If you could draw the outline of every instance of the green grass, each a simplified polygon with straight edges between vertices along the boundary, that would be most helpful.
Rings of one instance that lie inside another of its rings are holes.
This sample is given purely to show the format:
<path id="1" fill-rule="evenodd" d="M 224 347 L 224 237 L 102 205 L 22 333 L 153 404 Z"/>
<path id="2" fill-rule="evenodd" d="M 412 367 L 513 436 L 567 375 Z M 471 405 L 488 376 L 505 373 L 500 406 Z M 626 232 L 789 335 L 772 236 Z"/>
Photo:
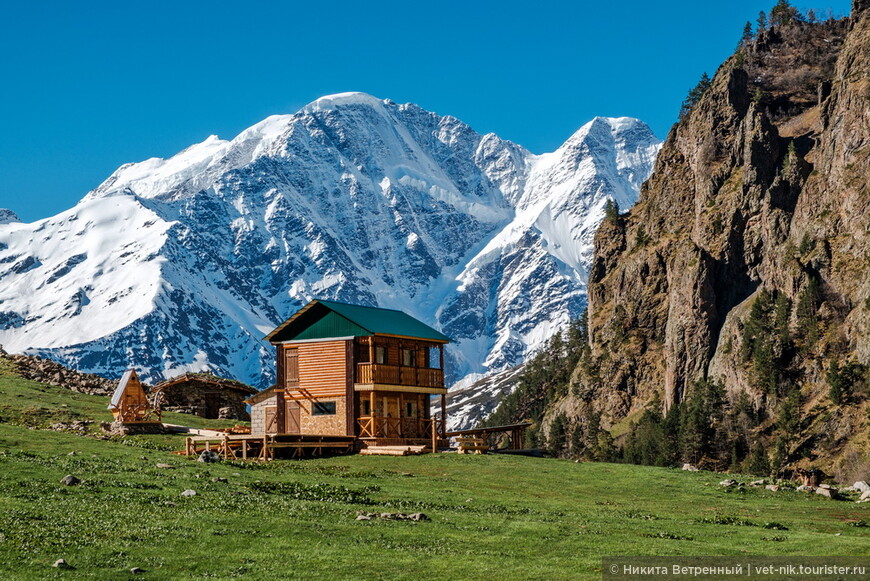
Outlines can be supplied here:
<path id="1" fill-rule="evenodd" d="M 870 520 L 870 504 L 831 501 L 817 495 L 752 489 L 728 492 L 717 485 L 724 475 L 647 467 L 506 456 L 464 456 L 445 454 L 403 458 L 351 456 L 316 460 L 204 464 L 145 446 L 169 447 L 178 437 L 156 436 L 146 440 L 107 441 L 0 422 L 0 579 L 128 579 L 131 566 L 144 569 L 141 579 L 557 579 L 600 578 L 600 558 L 606 555 L 863 555 L 870 541 L 870 528 L 850 524 Z M 80 415 L 105 414 L 105 398 L 92 398 L 29 382 L 0 374 L 0 402 L 14 411 L 33 406 Z M 355 520 L 357 512 L 424 512 L 431 521 Z M 80 486 L 62 487 L 59 479 L 70 472 L 84 480 Z M 57 558 L 64 558 L 75 570 L 59 570 L 50 566 Z M 187 488 L 198 493 L 189 499 L 179 495 Z M 174 469 L 156 469 L 156 463 L 173 463 Z"/>

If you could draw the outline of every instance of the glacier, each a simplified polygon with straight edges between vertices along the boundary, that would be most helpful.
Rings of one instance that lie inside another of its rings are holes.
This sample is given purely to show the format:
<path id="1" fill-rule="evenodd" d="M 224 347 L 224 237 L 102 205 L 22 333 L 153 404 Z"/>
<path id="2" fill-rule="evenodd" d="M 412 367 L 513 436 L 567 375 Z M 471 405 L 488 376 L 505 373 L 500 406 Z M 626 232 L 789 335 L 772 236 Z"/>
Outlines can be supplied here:
<path id="1" fill-rule="evenodd" d="M 187 371 L 208 371 L 265 388 L 275 379 L 272 349 L 261 337 L 312 297 L 400 309 L 443 331 L 455 341 L 448 348 L 448 379 L 468 385 L 472 379 L 516 365 L 584 309 L 593 236 L 610 198 L 629 208 L 651 170 L 661 143 L 643 122 L 630 118 L 594 118 L 555 151 L 538 156 L 494 134 L 481 135 L 456 118 L 360 93 L 344 93 L 320 98 L 294 114 L 271 116 L 227 141 L 213 135 L 168 159 L 155 158 L 122 166 L 70 210 L 32 223 L 20 223 L 11 211 L 0 211 L 0 342 L 7 351 L 42 355 L 81 370 L 115 378 L 132 366 L 150 383 Z"/>

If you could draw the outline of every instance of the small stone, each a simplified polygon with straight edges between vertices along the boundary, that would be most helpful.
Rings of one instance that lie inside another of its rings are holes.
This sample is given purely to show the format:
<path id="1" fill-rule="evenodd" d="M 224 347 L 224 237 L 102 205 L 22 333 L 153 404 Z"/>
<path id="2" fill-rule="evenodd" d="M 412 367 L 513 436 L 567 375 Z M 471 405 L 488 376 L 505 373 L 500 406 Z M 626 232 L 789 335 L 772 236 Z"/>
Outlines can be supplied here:
<path id="1" fill-rule="evenodd" d="M 765 489 L 776 492 L 777 491 L 779 490 L 779 486 L 778 485 L 774 485 L 770 484 L 765 486 Z"/>
<path id="2" fill-rule="evenodd" d="M 219 462 L 221 459 L 220 455 L 216 452 L 212 450 L 204 450 L 197 459 L 198 462 L 209 463 Z"/>
<path id="3" fill-rule="evenodd" d="M 720 482 L 719 485 L 725 487 L 733 487 L 737 485 L 738 484 L 736 480 L 732 479 L 727 479 Z"/>
<path id="4" fill-rule="evenodd" d="M 796 488 L 797 491 L 808 492 L 814 491 L 813 487 L 805 485 L 801 485 Z"/>
<path id="5" fill-rule="evenodd" d="M 224 477 L 214 477 L 216 478 L 212 478 L 212 481 L 216 483 L 227 483 L 228 481 L 228 479 Z"/>
<path id="6" fill-rule="evenodd" d="M 860 498 L 860 500 L 865 501 L 870 501 L 870 490 L 863 492 Z"/>
<path id="7" fill-rule="evenodd" d="M 60 482 L 66 486 L 70 486 L 77 485 L 81 483 L 81 479 L 80 479 L 73 475 L 69 474 L 64 477 Z"/>
<path id="8" fill-rule="evenodd" d="M 821 484 L 817 487 L 819 488 L 826 489 L 833 489 L 833 487 L 831 485 L 827 484 Z"/>
<path id="9" fill-rule="evenodd" d="M 174 466 L 170 464 L 162 463 L 157 463 L 155 468 L 162 469 L 174 469 Z"/>
<path id="10" fill-rule="evenodd" d="M 170 501 L 166 501 L 165 500 L 164 505 L 169 507 L 173 507 L 177 506 L 177 503 Z"/>
<path id="11" fill-rule="evenodd" d="M 145 456 L 140 456 L 140 459 L 143 460 L 147 460 L 147 457 Z"/>
<path id="12" fill-rule="evenodd" d="M 423 513 L 414 513 L 409 515 L 409 519 L 413 521 L 426 521 L 430 520 L 428 516 Z"/>
<path id="13" fill-rule="evenodd" d="M 394 518 L 394 514 L 392 513 L 380 513 L 380 518 L 384 519 L 391 520 Z"/>
<path id="14" fill-rule="evenodd" d="M 764 486 L 766 483 L 764 479 L 761 479 L 750 482 L 750 486 Z"/>
<path id="15" fill-rule="evenodd" d="M 364 514 L 359 514 L 361 515 L 357 515 L 356 520 L 359 521 L 369 521 L 373 519 L 369 516 Z"/>
<path id="16" fill-rule="evenodd" d="M 415 476 L 411 473 L 406 472 L 401 474 L 404 477 L 412 477 Z"/>
<path id="17" fill-rule="evenodd" d="M 698 471 L 698 468 L 693 465 L 689 463 L 684 463 L 682 467 L 682 470 L 687 471 L 691 471 L 693 472 Z"/>
<path id="18" fill-rule="evenodd" d="M 130 573 L 133 574 L 140 574 L 145 572 L 144 570 L 138 567 L 134 567 L 130 569 Z"/>
<path id="19" fill-rule="evenodd" d="M 196 495 L 197 494 L 195 490 L 189 489 L 185 489 L 181 494 L 181 496 L 188 497 L 192 497 Z"/>
<path id="20" fill-rule="evenodd" d="M 54 562 L 53 567 L 63 569 L 70 569 L 72 568 L 63 558 L 59 558 L 61 559 L 58 559 Z"/>
<path id="21" fill-rule="evenodd" d="M 76 451 L 72 451 L 67 454 L 69 456 L 73 456 L 77 455 L 77 453 Z"/>

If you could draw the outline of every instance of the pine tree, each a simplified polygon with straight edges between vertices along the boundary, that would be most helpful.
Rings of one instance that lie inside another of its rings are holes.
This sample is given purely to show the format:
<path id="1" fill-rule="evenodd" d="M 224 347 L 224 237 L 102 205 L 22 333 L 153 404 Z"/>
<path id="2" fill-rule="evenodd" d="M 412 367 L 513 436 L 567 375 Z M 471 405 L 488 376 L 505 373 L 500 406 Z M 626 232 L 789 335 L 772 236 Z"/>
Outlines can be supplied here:
<path id="1" fill-rule="evenodd" d="M 803 20 L 802 16 L 798 10 L 790 4 L 788 0 L 779 0 L 776 5 L 772 8 L 770 15 L 770 22 L 771 26 L 786 26 L 795 22 L 799 22 Z"/>
<path id="2" fill-rule="evenodd" d="M 615 222 L 618 218 L 620 214 L 620 209 L 618 204 L 614 199 L 608 198 L 605 203 L 604 208 L 605 216 L 605 220 L 612 222 Z"/>
<path id="3" fill-rule="evenodd" d="M 680 120 L 684 119 L 691 111 L 700 100 L 702 96 L 711 85 L 711 80 L 705 71 L 698 83 L 694 88 L 690 90 L 686 98 L 683 102 L 681 107 L 679 116 Z"/>
<path id="4" fill-rule="evenodd" d="M 829 385 L 829 396 L 832 402 L 837 405 L 842 404 L 844 393 L 844 378 L 840 371 L 839 363 L 835 360 L 830 362 L 828 370 L 826 374 L 826 378 Z"/>
<path id="5" fill-rule="evenodd" d="M 760 11 L 757 21 L 757 30 L 759 34 L 767 29 L 767 16 L 764 11 Z"/>
<path id="6" fill-rule="evenodd" d="M 751 23 L 748 20 L 745 24 L 739 45 L 737 45 L 741 48 L 746 46 L 753 40 L 754 36 Z"/>
<path id="7" fill-rule="evenodd" d="M 760 442 L 756 442 L 753 446 L 746 470 L 751 474 L 763 476 L 766 476 L 770 475 L 771 471 L 770 463 L 765 448 Z"/>

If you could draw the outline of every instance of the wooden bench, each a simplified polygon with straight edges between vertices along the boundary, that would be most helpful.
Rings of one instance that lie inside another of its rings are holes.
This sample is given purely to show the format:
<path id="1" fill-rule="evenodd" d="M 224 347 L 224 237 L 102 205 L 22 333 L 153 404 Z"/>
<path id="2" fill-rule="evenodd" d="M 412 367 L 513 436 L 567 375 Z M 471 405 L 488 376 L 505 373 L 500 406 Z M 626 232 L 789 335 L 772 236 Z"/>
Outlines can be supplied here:
<path id="1" fill-rule="evenodd" d="M 462 436 L 457 437 L 458 451 L 461 454 L 472 452 L 479 454 L 484 454 L 489 450 L 489 446 L 486 439 L 487 438 L 475 436 Z"/>

